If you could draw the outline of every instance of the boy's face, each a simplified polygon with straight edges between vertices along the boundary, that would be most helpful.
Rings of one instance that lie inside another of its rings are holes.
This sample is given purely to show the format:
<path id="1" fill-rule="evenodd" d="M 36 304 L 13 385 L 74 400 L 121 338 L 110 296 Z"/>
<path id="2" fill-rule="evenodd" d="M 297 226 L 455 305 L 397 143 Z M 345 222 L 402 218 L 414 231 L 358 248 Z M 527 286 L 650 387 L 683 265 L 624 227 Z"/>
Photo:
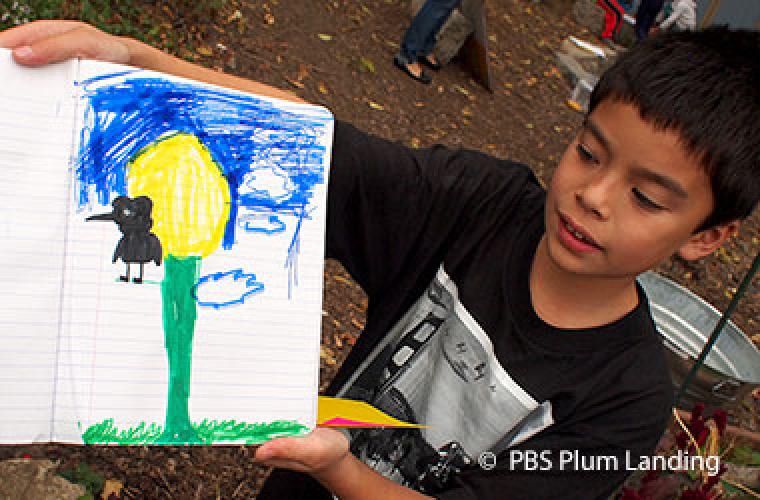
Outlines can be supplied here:
<path id="1" fill-rule="evenodd" d="M 576 274 L 608 278 L 631 278 L 648 269 L 677 251 L 686 249 L 685 257 L 702 256 L 689 253 L 702 237 L 711 238 L 710 234 L 692 234 L 713 210 L 713 198 L 708 177 L 695 158 L 691 157 L 679 143 L 680 137 L 676 132 L 658 130 L 640 118 L 638 111 L 634 106 L 606 99 L 590 115 L 579 134 L 566 150 L 556 170 L 548 193 L 545 216 L 547 250 L 552 261 L 562 269 Z"/>

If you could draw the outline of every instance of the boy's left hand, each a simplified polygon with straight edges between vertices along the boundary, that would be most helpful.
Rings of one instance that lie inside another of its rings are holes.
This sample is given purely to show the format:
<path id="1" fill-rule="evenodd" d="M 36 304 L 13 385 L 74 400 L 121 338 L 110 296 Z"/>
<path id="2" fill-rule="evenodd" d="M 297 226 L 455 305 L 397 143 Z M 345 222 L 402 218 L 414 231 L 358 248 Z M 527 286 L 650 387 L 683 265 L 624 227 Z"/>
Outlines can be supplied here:
<path id="1" fill-rule="evenodd" d="M 256 451 L 254 460 L 268 465 L 306 473 L 318 477 L 334 469 L 350 456 L 348 440 L 341 432 L 326 428 L 317 428 L 305 437 L 278 438 L 261 445 Z"/>

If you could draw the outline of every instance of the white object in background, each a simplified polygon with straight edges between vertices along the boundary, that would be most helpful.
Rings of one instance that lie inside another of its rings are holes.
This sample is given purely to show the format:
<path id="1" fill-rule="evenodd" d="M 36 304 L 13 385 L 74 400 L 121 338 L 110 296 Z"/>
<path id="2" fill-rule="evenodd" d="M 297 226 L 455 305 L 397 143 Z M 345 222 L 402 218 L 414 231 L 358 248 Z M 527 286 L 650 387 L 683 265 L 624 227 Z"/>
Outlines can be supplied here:
<path id="1" fill-rule="evenodd" d="M 603 49 L 592 44 L 576 38 L 572 36 L 567 37 L 577 46 L 596 55 L 601 58 L 606 58 L 606 54 Z"/>

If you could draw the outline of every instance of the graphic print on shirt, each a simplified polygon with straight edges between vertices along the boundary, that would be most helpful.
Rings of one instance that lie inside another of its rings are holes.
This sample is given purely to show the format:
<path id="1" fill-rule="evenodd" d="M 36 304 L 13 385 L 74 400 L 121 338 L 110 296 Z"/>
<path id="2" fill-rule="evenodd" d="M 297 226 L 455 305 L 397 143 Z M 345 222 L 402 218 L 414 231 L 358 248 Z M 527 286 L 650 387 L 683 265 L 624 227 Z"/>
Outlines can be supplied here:
<path id="1" fill-rule="evenodd" d="M 362 400 L 399 419 L 428 426 L 422 429 L 362 429 L 349 431 L 352 452 L 379 473 L 403 485 L 428 492 L 434 491 L 443 486 L 450 474 L 463 466 L 476 463 L 479 454 L 506 443 L 516 444 L 552 424 L 550 402 L 538 403 L 514 381 L 496 359 L 490 339 L 459 301 L 456 286 L 441 267 L 426 291 L 367 358 L 339 393 L 340 397 Z"/>

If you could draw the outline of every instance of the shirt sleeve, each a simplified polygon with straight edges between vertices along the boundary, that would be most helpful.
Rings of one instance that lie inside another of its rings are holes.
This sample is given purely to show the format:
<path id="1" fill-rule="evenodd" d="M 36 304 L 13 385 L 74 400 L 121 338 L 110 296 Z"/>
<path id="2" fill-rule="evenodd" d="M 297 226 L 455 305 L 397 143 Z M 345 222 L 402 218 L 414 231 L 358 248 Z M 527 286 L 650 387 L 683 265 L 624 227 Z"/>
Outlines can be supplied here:
<path id="1" fill-rule="evenodd" d="M 431 279 L 453 237 L 465 230 L 478 208 L 497 192 L 493 184 L 505 184 L 518 197 L 528 181 L 537 182 L 527 167 L 469 150 L 454 150 L 439 146 L 428 149 L 414 149 L 364 133 L 350 125 L 337 121 L 336 126 L 328 193 L 326 256 L 339 260 L 369 296 L 370 300 L 414 284 L 407 281 L 412 278 L 428 275 L 425 280 Z"/>

